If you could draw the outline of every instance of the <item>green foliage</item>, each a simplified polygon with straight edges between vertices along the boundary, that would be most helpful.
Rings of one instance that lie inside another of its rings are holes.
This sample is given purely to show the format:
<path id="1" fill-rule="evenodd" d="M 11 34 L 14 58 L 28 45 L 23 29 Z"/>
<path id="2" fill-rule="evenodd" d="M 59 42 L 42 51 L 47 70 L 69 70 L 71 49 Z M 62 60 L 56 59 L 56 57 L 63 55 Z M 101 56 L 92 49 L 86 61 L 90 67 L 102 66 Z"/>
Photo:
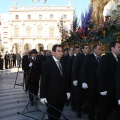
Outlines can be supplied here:
<path id="1" fill-rule="evenodd" d="M 70 32 L 70 36 L 65 40 L 67 41 L 62 42 L 62 45 L 65 46 L 66 46 L 66 45 L 70 47 L 71 46 L 80 45 L 78 44 L 87 43 L 101 42 L 102 44 L 106 44 L 111 42 L 113 41 L 120 40 L 120 38 L 117 37 L 116 34 L 117 33 L 119 37 L 120 31 L 120 27 L 118 17 L 115 18 L 114 19 L 112 18 L 108 18 L 104 23 L 100 23 L 96 25 L 93 21 L 89 21 L 86 26 L 86 29 L 84 31 L 80 30 L 79 32 L 78 27 L 78 23 L 77 19 L 78 18 L 74 19 L 73 24 L 73 28 Z"/>

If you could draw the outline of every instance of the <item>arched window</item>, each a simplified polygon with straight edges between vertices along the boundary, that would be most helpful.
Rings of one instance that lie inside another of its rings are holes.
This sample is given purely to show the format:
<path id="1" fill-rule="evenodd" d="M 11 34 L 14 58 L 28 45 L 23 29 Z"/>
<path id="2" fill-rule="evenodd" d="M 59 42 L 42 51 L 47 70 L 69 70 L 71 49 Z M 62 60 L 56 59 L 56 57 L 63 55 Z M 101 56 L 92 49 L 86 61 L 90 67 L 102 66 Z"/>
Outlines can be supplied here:
<path id="1" fill-rule="evenodd" d="M 49 37 L 54 37 L 54 27 L 50 27 L 49 30 Z"/>
<path id="2" fill-rule="evenodd" d="M 16 26 L 14 26 L 14 35 L 15 37 L 19 37 L 19 28 L 16 24 Z"/>
<path id="3" fill-rule="evenodd" d="M 26 36 L 29 37 L 31 36 L 31 28 L 32 27 L 28 26 L 26 28 Z"/>
<path id="4" fill-rule="evenodd" d="M 38 37 L 42 37 L 42 30 L 43 30 L 42 26 L 38 26 L 37 29 L 37 35 Z"/>

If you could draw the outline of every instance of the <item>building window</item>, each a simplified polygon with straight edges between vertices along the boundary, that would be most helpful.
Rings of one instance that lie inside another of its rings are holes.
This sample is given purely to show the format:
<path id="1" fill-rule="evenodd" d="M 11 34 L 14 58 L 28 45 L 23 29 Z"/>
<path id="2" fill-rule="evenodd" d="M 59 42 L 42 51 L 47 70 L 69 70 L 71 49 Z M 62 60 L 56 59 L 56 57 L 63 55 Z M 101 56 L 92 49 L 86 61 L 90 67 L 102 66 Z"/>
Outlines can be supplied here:
<path id="1" fill-rule="evenodd" d="M 5 32 L 8 31 L 8 27 L 4 27 L 4 30 Z"/>
<path id="2" fill-rule="evenodd" d="M 28 19 L 31 19 L 31 15 L 28 15 Z"/>
<path id="3" fill-rule="evenodd" d="M 53 14 L 50 14 L 50 19 L 53 19 Z"/>
<path id="4" fill-rule="evenodd" d="M 15 15 L 15 19 L 19 19 L 19 15 Z"/>
<path id="5" fill-rule="evenodd" d="M 54 37 L 54 29 L 55 28 L 51 27 L 49 29 L 49 37 Z"/>
<path id="6" fill-rule="evenodd" d="M 4 32 L 4 38 L 7 38 L 8 36 L 8 32 Z"/>
<path id="7" fill-rule="evenodd" d="M 17 37 L 19 36 L 19 28 L 20 27 L 16 26 L 14 28 L 14 36 Z"/>
<path id="8" fill-rule="evenodd" d="M 42 15 L 39 15 L 39 19 L 42 19 Z"/>
<path id="9" fill-rule="evenodd" d="M 29 37 L 31 36 L 31 28 L 32 27 L 28 26 L 26 28 L 26 36 Z"/>
<path id="10" fill-rule="evenodd" d="M 67 19 L 67 15 L 63 15 L 63 19 Z"/>
<path id="11" fill-rule="evenodd" d="M 42 37 L 42 28 L 43 30 L 42 26 L 38 26 L 38 30 L 37 35 L 38 37 Z"/>

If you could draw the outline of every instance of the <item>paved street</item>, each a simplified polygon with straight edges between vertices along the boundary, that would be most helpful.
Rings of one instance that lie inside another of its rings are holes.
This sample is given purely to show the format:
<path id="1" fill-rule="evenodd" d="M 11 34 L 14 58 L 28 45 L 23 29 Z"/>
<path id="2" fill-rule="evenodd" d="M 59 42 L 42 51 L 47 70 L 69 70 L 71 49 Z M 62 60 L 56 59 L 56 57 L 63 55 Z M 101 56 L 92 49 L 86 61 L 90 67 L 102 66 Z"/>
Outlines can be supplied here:
<path id="1" fill-rule="evenodd" d="M 32 118 L 30 118 L 17 114 L 18 112 L 22 112 L 27 104 L 28 102 L 28 93 L 24 91 L 22 86 L 18 86 L 16 85 L 14 89 L 14 86 L 15 80 L 17 68 L 13 68 L 12 70 L 4 70 L 4 71 L 0 73 L 1 74 L 0 81 L 0 120 L 32 120 Z M 82 119 L 77 119 L 74 112 L 71 111 L 69 107 L 65 107 L 64 112 L 65 116 L 70 120 L 87 120 L 87 116 L 85 115 L 84 114 Z M 41 112 L 33 112 L 28 114 L 27 114 L 40 120 L 42 120 L 41 119 L 43 115 Z M 23 78 L 23 74 L 21 73 L 18 74 L 17 84 L 22 83 Z M 45 105 L 42 105 L 39 101 L 38 104 L 41 111 L 45 111 Z M 29 110 L 34 110 L 35 108 L 36 107 L 31 107 L 29 104 L 28 109 Z M 47 116 L 44 117 L 47 118 Z M 27 112 L 26 110 L 25 112 Z"/>

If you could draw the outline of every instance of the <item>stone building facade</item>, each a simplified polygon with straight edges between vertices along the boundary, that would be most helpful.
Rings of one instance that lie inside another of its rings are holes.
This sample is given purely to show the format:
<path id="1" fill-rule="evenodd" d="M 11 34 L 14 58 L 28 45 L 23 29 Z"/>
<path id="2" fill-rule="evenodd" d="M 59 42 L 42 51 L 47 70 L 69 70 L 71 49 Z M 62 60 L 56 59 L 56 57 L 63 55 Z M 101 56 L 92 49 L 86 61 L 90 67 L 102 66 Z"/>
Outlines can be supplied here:
<path id="1" fill-rule="evenodd" d="M 4 51 L 11 51 L 11 50 L 15 53 L 20 52 L 24 52 L 30 49 L 36 48 L 38 51 L 42 51 L 43 49 L 47 50 L 47 49 L 51 50 L 52 46 L 55 44 L 60 44 L 61 42 L 61 35 L 58 27 L 61 20 L 62 20 L 63 29 L 66 29 L 66 31 L 69 31 L 71 28 L 72 23 L 74 14 L 74 10 L 75 11 L 73 6 L 41 6 L 27 7 L 22 6 L 22 7 L 11 7 L 8 14 L 1 14 L 0 17 L 1 24 L 0 28 L 2 44 L 3 45 L 5 49 Z"/>

